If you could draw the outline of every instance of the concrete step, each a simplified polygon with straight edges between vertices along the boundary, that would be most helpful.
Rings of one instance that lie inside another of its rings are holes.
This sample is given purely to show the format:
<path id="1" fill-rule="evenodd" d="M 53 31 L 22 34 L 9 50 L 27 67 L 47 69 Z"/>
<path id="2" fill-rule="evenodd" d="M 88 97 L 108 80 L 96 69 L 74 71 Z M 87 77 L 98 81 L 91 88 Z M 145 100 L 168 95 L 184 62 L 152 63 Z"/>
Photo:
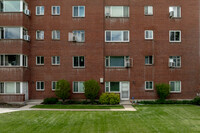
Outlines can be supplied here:
<path id="1" fill-rule="evenodd" d="M 42 103 L 44 101 L 42 100 L 30 100 L 26 101 L 26 104 L 29 105 L 38 105 Z"/>
<path id="2" fill-rule="evenodd" d="M 120 105 L 132 105 L 131 101 L 127 100 L 125 101 L 120 101 Z"/>

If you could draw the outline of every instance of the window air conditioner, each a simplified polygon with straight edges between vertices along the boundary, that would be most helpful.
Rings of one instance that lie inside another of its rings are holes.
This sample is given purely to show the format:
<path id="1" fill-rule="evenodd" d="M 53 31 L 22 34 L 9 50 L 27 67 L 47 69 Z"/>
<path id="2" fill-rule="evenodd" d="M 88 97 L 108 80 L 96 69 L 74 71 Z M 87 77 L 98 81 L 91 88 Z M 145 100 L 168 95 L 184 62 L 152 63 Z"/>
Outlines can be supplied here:
<path id="1" fill-rule="evenodd" d="M 26 9 L 28 10 L 25 10 L 25 14 L 29 16 L 30 16 L 30 10 Z"/>
<path id="2" fill-rule="evenodd" d="M 128 68 L 132 67 L 131 66 L 131 62 L 130 59 L 126 59 L 125 63 L 125 67 Z"/>
<path id="3" fill-rule="evenodd" d="M 108 18 L 110 17 L 110 13 L 106 13 L 105 15 L 107 19 Z"/>
<path id="4" fill-rule="evenodd" d="M 169 16 L 170 14 L 170 18 L 173 18 L 174 16 L 174 11 L 170 11 Z"/>
<path id="5" fill-rule="evenodd" d="M 175 61 L 174 63 L 173 59 L 169 59 L 169 66 L 170 68 L 174 68 L 175 66 Z"/>
<path id="6" fill-rule="evenodd" d="M 30 41 L 30 36 L 28 35 L 24 35 L 24 40 L 26 41 Z"/>

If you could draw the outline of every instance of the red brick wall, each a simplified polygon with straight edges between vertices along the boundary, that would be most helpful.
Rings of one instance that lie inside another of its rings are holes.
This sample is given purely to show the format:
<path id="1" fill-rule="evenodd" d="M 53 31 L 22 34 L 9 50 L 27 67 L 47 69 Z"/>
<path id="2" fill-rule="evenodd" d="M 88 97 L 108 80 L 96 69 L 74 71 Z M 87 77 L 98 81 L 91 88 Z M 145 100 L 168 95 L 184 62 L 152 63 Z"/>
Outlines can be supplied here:
<path id="1" fill-rule="evenodd" d="M 9 102 L 21 102 L 25 101 L 25 95 L 23 94 L 0 94 L 0 103 Z"/>
<path id="2" fill-rule="evenodd" d="M 23 53 L 29 52 L 29 62 L 30 78 L 23 78 L 29 81 L 29 93 L 30 99 L 39 99 L 56 95 L 51 89 L 51 81 L 63 79 L 68 80 L 72 85 L 72 81 L 84 81 L 90 79 L 98 80 L 103 77 L 105 81 L 130 81 L 130 98 L 134 97 L 137 99 L 152 99 L 157 98 L 155 91 L 145 91 L 144 86 L 146 81 L 154 81 L 154 83 L 169 83 L 169 81 L 182 81 L 182 93 L 169 95 L 171 99 L 189 99 L 194 97 L 199 90 L 199 42 L 199 1 L 195 0 L 180 0 L 182 1 L 168 0 L 120 0 L 61 0 L 52 1 L 46 0 L 29 1 L 29 8 L 31 11 L 31 17 L 19 15 L 19 19 L 23 17 L 23 25 L 27 26 L 31 35 L 30 50 L 24 47 Z M 104 56 L 130 56 L 133 60 L 133 67 L 128 69 L 105 69 L 104 64 Z M 130 30 L 130 43 L 105 43 L 104 38 L 104 34 L 105 30 Z M 104 6 L 108 5 L 123 5 L 130 6 L 130 18 L 104 18 Z M 85 43 L 78 43 L 68 42 L 68 33 L 73 30 L 85 30 Z M 72 18 L 72 6 L 83 4 L 86 8 L 85 18 Z M 181 56 L 182 67 L 179 69 L 168 69 L 168 60 L 169 56 Z M 182 6 L 182 19 L 169 19 L 169 6 Z M 182 30 L 182 43 L 169 43 L 169 30 Z M 72 69 L 72 56 L 85 56 L 85 69 Z M 61 41 L 51 41 L 51 30 L 61 30 Z M 149 41 L 144 40 L 144 30 L 154 30 L 154 41 Z M 154 66 L 144 66 L 144 58 L 148 55 L 154 55 Z M 151 5 L 155 8 L 153 16 L 144 16 L 144 6 Z M 45 6 L 45 16 L 35 16 L 35 7 L 40 5 Z M 61 6 L 61 16 L 51 16 L 51 6 Z M 61 56 L 61 66 L 51 66 L 51 56 Z M 36 30 L 45 30 L 45 37 L 44 41 L 37 41 L 35 38 L 36 34 Z M 36 66 L 36 56 L 45 56 L 45 66 Z M 36 91 L 36 81 L 45 81 L 45 91 Z M 11 22 L 11 16 L 3 20 L 0 24 L 5 24 L 7 20 L 9 25 L 22 25 L 21 19 L 15 23 Z M 12 47 L 11 53 L 18 52 L 18 48 L 14 49 L 11 45 L 6 46 L 0 40 L 0 47 L 4 46 L 8 49 Z M 84 98 L 84 94 L 72 94 L 71 98 Z M 101 92 L 104 92 L 104 84 L 101 84 Z M 5 78 L 0 75 L 0 81 Z M 17 75 L 12 77 L 11 78 L 17 77 Z"/>

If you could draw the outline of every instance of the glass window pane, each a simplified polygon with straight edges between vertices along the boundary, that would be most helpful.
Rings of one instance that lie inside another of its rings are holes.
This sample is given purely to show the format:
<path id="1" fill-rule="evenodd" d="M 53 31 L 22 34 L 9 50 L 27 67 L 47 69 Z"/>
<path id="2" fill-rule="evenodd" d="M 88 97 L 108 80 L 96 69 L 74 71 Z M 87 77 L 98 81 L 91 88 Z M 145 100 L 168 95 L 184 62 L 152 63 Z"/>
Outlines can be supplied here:
<path id="1" fill-rule="evenodd" d="M 41 57 L 41 64 L 44 64 L 44 57 Z"/>
<path id="2" fill-rule="evenodd" d="M 5 39 L 20 39 L 20 28 L 5 28 Z"/>
<path id="3" fill-rule="evenodd" d="M 112 41 L 122 41 L 122 36 L 121 31 L 112 31 Z"/>
<path id="4" fill-rule="evenodd" d="M 78 65 L 78 57 L 74 57 L 74 66 L 77 67 Z"/>
<path id="5" fill-rule="evenodd" d="M 128 41 L 129 39 L 128 31 L 124 31 L 123 34 L 123 38 L 124 40 L 122 41 Z"/>
<path id="6" fill-rule="evenodd" d="M 124 6 L 124 17 L 129 17 L 129 7 L 128 6 Z"/>
<path id="7" fill-rule="evenodd" d="M 170 85 L 171 91 L 175 91 L 174 82 L 170 82 Z"/>
<path id="8" fill-rule="evenodd" d="M 80 58 L 80 66 L 84 66 L 84 57 L 82 55 Z"/>
<path id="9" fill-rule="evenodd" d="M 41 82 L 41 89 L 44 89 L 44 82 Z"/>
<path id="10" fill-rule="evenodd" d="M 180 32 L 175 32 L 175 35 L 176 41 L 180 41 Z"/>
<path id="11" fill-rule="evenodd" d="M 106 41 L 111 41 L 111 31 L 106 31 Z"/>
<path id="12" fill-rule="evenodd" d="M 84 92 L 84 86 L 83 82 L 79 82 L 79 92 Z"/>
<path id="13" fill-rule="evenodd" d="M 2 82 L 0 82 L 0 93 L 4 93 L 4 83 Z"/>
<path id="14" fill-rule="evenodd" d="M 116 67 L 123 67 L 124 65 L 124 57 L 122 56 L 110 56 L 110 66 L 113 67 L 111 66 Z"/>
<path id="15" fill-rule="evenodd" d="M 15 88 L 16 90 L 15 86 L 15 82 L 6 82 L 5 85 L 5 93 L 8 94 L 15 94 L 16 91 Z"/>
<path id="16" fill-rule="evenodd" d="M 112 17 L 123 17 L 123 6 L 112 6 L 111 10 L 112 8 Z"/>
<path id="17" fill-rule="evenodd" d="M 78 6 L 75 6 L 73 12 L 73 14 L 76 18 L 78 15 Z"/>
<path id="18" fill-rule="evenodd" d="M 20 93 L 20 82 L 16 82 L 16 93 Z"/>
<path id="19" fill-rule="evenodd" d="M 84 6 L 80 6 L 79 9 L 79 17 L 84 17 L 85 15 Z"/>
<path id="20" fill-rule="evenodd" d="M 78 82 L 74 82 L 74 92 L 78 92 Z"/>
<path id="21" fill-rule="evenodd" d="M 22 1 L 3 1 L 4 5 L 4 12 L 20 12 L 20 2 Z"/>
<path id="22" fill-rule="evenodd" d="M 112 91 L 116 92 L 119 92 L 120 88 L 119 90 L 119 82 L 110 82 L 110 89 L 111 93 Z"/>
<path id="23" fill-rule="evenodd" d="M 174 36 L 174 32 L 172 30 L 170 33 L 170 41 L 174 41 L 175 40 Z"/>

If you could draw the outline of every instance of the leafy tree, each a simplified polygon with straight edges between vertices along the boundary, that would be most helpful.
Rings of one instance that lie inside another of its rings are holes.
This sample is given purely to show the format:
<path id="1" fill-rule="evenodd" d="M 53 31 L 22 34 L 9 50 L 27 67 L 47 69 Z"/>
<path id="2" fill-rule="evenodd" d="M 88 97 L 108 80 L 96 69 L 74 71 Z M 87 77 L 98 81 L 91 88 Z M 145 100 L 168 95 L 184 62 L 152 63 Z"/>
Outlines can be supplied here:
<path id="1" fill-rule="evenodd" d="M 95 80 L 89 80 L 84 82 L 85 94 L 86 98 L 91 100 L 92 104 L 95 100 L 95 99 L 98 95 L 100 88 L 100 87 L 99 83 Z"/>
<path id="2" fill-rule="evenodd" d="M 63 100 L 63 104 L 68 97 L 69 99 L 70 93 L 70 83 L 68 81 L 64 80 L 59 80 L 56 85 L 55 93 L 57 97 Z"/>
<path id="3" fill-rule="evenodd" d="M 159 100 L 164 101 L 165 101 L 165 100 L 169 94 L 170 92 L 170 88 L 169 84 L 168 84 L 160 83 L 162 84 L 157 84 L 155 85 L 156 89 L 159 99 Z"/>

